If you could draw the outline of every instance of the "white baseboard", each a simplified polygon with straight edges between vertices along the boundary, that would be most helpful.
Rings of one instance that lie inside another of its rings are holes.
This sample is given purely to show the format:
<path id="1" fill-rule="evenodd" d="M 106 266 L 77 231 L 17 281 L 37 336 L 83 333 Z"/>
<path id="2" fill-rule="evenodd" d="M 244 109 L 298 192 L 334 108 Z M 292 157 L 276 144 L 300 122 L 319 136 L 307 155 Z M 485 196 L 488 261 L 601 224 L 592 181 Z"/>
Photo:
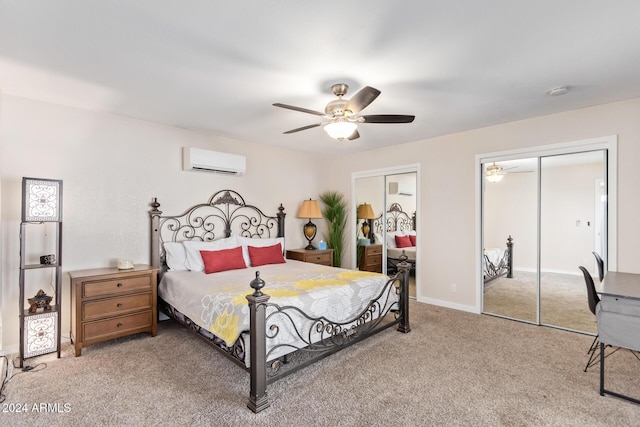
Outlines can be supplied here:
<path id="1" fill-rule="evenodd" d="M 480 310 L 473 306 L 464 305 L 455 303 L 452 303 L 448 301 L 440 300 L 429 298 L 417 298 L 417 301 L 423 303 L 444 307 L 472 313 L 476 314 L 480 314 Z"/>

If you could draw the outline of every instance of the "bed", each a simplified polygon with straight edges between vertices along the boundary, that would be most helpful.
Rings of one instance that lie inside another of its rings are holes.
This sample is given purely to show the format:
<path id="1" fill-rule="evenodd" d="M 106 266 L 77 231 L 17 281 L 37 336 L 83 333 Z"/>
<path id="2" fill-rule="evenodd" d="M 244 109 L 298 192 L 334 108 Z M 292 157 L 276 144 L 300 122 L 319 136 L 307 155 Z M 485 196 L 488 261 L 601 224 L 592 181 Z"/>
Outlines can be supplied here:
<path id="1" fill-rule="evenodd" d="M 484 248 L 483 255 L 483 274 L 484 284 L 488 283 L 497 278 L 505 276 L 508 278 L 513 278 L 513 240 L 511 235 L 508 236 L 505 248 Z"/>
<path id="2" fill-rule="evenodd" d="M 403 255 L 407 256 L 407 261 L 410 265 L 412 274 L 415 274 L 416 254 L 416 212 L 411 215 L 403 211 L 402 206 L 397 203 L 392 203 L 386 213 L 386 222 L 382 214 L 373 220 L 373 229 L 377 241 L 382 242 L 384 238 L 384 233 L 386 230 L 386 238 L 385 243 L 387 255 L 387 274 L 395 274 L 398 270 L 397 266 L 401 261 Z"/>
<path id="3" fill-rule="evenodd" d="M 184 325 L 250 374 L 250 385 L 248 407 L 256 413 L 268 408 L 267 385 L 316 361 L 372 335 L 395 325 L 400 332 L 409 333 L 408 290 L 409 262 L 400 263 L 398 273 L 391 278 L 381 274 L 336 268 L 284 259 L 284 208 L 281 204 L 275 216 L 265 215 L 261 209 L 246 203 L 241 195 L 232 190 L 223 190 L 216 193 L 205 203 L 194 205 L 179 215 L 163 215 L 156 197 L 151 204 L 151 264 L 159 268 L 158 300 L 160 310 Z"/>

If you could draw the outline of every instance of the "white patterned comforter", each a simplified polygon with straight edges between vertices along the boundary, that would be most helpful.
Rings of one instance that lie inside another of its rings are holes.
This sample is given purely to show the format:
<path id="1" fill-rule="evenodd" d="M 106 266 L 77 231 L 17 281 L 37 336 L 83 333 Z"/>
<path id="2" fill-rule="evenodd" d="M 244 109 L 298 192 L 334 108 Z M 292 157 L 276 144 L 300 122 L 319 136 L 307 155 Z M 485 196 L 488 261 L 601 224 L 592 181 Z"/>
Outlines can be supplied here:
<path id="1" fill-rule="evenodd" d="M 388 277 L 382 274 L 336 268 L 290 260 L 283 264 L 276 264 L 222 272 L 207 275 L 203 272 L 177 271 L 165 273 L 158 287 L 158 296 L 199 325 L 225 341 L 228 346 L 232 346 L 242 333 L 249 330 L 249 310 L 246 296 L 254 291 L 248 284 L 255 278 L 255 272 L 260 270 L 260 276 L 266 283 L 262 291 L 271 297 L 268 303 L 275 303 L 281 306 L 296 306 L 311 317 L 323 316 L 331 322 L 343 322 L 353 318 L 362 312 L 372 300 L 378 296 L 388 281 Z M 271 348 L 279 347 L 277 351 L 271 353 L 269 360 L 291 351 L 302 342 L 291 327 L 281 325 L 277 339 L 267 341 L 267 353 Z M 386 304 L 387 308 L 399 299 L 393 290 Z M 303 319 L 294 321 L 301 330 L 312 323 Z M 286 343 L 293 345 L 288 350 L 279 346 Z M 245 361 L 248 366 L 248 356 Z"/>

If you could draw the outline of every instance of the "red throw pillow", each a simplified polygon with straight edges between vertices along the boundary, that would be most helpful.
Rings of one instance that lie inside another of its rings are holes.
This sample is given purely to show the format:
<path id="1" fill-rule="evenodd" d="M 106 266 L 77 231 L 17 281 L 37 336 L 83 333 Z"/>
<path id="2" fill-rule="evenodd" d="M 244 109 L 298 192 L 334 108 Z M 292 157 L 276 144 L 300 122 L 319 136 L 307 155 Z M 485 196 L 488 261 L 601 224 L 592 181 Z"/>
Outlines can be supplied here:
<path id="1" fill-rule="evenodd" d="M 400 236 L 396 235 L 395 237 L 396 245 L 397 248 L 411 247 L 412 245 L 409 236 Z"/>
<path id="2" fill-rule="evenodd" d="M 416 246 L 416 235 L 409 235 L 410 240 L 411 244 L 411 246 Z"/>
<path id="3" fill-rule="evenodd" d="M 278 243 L 272 246 L 260 247 L 248 246 L 248 250 L 252 266 L 259 266 L 269 264 L 286 263 L 282 251 L 282 246 Z"/>
<path id="4" fill-rule="evenodd" d="M 242 248 L 240 245 L 239 247 L 214 251 L 209 251 L 201 250 L 200 252 L 204 265 L 204 270 L 206 274 L 237 269 L 242 269 L 247 267 L 242 254 Z"/>

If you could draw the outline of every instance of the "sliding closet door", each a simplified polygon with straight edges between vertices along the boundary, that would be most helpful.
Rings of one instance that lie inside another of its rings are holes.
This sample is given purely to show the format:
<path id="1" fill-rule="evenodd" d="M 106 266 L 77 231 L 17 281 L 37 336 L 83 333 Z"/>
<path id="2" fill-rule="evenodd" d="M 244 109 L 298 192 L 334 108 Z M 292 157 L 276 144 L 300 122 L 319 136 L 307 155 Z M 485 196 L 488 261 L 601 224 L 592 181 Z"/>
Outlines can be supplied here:
<path id="1" fill-rule="evenodd" d="M 483 174 L 482 209 L 483 264 L 484 268 L 483 312 L 534 323 L 538 323 L 537 314 L 538 289 L 537 274 L 537 241 L 538 225 L 537 216 L 538 194 L 538 167 L 537 158 L 485 163 L 482 168 Z M 504 263 L 503 256 L 509 237 L 512 237 L 513 277 L 509 277 L 504 269 L 496 272 L 494 270 Z"/>
<path id="2" fill-rule="evenodd" d="M 418 257 L 420 244 L 417 235 L 417 208 L 419 204 L 418 187 L 419 168 L 412 165 L 380 171 L 353 173 L 354 202 L 353 211 L 356 215 L 353 239 L 355 251 L 353 267 L 388 274 L 394 273 L 402 251 L 396 247 L 394 234 L 396 230 L 404 235 L 414 235 L 412 245 L 404 248 L 406 254 L 411 260 L 412 268 L 410 274 L 409 297 L 417 298 L 419 263 Z M 370 205 L 373 217 L 369 219 L 358 218 L 359 207 L 365 204 Z M 371 237 L 366 240 L 363 230 L 364 222 L 370 225 Z"/>
<path id="3" fill-rule="evenodd" d="M 606 236 L 604 232 L 605 228 L 606 161 L 604 149 L 597 151 L 541 157 L 540 194 L 540 323 L 567 329 L 595 333 L 596 329 L 595 318 L 588 308 L 585 283 L 578 266 L 588 267 L 597 284 L 598 276 L 593 251 L 605 259 Z"/>

